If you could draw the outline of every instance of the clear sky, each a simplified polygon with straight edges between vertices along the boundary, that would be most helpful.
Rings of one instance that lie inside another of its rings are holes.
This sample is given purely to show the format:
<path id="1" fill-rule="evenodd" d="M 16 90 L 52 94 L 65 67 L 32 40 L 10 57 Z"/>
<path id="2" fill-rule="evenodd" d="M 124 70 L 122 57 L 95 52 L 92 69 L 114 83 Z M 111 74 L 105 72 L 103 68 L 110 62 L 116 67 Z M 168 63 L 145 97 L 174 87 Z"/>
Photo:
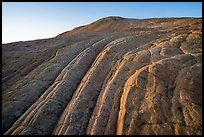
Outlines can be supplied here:
<path id="1" fill-rule="evenodd" d="M 2 43 L 5 43 L 17 41 L 22 41 L 38 39 L 47 38 L 53 37 L 61 33 L 72 29 L 79 26 L 88 24 L 101 18 L 108 16 L 119 16 L 129 18 L 136 18 L 140 19 L 147 18 L 173 17 L 202 17 L 202 2 L 2 2 Z"/>

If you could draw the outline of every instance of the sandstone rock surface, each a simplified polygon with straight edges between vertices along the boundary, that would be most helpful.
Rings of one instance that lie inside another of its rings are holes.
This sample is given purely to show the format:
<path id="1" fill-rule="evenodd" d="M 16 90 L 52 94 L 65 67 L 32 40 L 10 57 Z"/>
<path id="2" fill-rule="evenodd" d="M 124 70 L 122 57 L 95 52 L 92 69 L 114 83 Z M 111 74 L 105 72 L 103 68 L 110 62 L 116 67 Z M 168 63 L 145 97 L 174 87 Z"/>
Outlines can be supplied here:
<path id="1" fill-rule="evenodd" d="M 110 16 L 99 20 L 87 25 L 79 27 L 67 32 L 65 32 L 53 38 L 30 41 L 9 43 L 2 45 L 2 133 L 6 135 L 86 135 L 116 135 L 198 135 L 202 134 L 202 25 L 202 18 L 184 18 L 130 19 Z"/>

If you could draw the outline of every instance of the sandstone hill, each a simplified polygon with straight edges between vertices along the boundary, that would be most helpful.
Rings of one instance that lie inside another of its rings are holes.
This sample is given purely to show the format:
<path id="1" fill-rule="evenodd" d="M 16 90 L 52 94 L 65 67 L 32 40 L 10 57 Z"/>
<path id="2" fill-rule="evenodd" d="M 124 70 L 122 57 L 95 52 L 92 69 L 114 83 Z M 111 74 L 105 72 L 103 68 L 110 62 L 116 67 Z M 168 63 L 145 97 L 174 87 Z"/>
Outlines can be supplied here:
<path id="1" fill-rule="evenodd" d="M 111 16 L 99 20 L 87 25 L 76 28 L 70 31 L 65 32 L 53 38 L 21 42 L 8 43 L 2 45 L 2 134 L 9 135 L 23 135 L 25 134 L 32 135 L 36 134 L 41 135 L 66 135 L 70 134 L 83 135 L 102 135 L 100 134 L 119 135 L 183 135 L 187 134 L 192 135 L 202 134 L 202 34 L 202 18 L 163 18 L 141 19 L 133 19 Z"/>

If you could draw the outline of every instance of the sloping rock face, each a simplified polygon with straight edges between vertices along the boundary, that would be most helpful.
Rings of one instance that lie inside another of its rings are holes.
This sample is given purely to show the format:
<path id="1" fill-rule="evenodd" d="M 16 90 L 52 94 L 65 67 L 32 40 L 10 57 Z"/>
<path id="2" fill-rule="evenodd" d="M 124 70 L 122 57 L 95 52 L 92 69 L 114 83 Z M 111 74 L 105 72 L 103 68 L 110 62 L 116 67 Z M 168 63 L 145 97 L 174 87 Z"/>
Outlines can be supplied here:
<path id="1" fill-rule="evenodd" d="M 104 134 L 113 135 L 181 135 L 195 135 L 202 134 L 202 42 L 202 19 L 198 18 L 182 18 L 148 19 L 141 20 L 116 17 L 108 17 L 99 20 L 91 24 L 79 27 L 71 31 L 65 32 L 53 38 L 39 40 L 2 44 L 2 133 L 6 135 L 36 135 L 68 135 L 73 134 L 78 135 L 100 135 Z"/>

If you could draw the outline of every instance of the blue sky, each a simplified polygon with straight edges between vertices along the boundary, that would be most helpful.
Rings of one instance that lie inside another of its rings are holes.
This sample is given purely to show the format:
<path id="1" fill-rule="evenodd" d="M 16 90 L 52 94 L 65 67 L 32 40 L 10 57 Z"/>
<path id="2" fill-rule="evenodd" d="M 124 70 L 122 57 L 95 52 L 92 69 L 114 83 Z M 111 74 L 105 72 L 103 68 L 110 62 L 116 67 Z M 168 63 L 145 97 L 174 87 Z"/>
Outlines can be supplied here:
<path id="1" fill-rule="evenodd" d="M 136 18 L 140 19 L 147 18 L 175 17 L 202 17 L 202 2 L 2 2 L 2 43 L 5 43 L 17 41 L 22 41 L 38 39 L 47 38 L 53 37 L 61 33 L 82 25 L 88 24 L 101 18 L 108 16 L 119 16 L 129 18 Z"/>

